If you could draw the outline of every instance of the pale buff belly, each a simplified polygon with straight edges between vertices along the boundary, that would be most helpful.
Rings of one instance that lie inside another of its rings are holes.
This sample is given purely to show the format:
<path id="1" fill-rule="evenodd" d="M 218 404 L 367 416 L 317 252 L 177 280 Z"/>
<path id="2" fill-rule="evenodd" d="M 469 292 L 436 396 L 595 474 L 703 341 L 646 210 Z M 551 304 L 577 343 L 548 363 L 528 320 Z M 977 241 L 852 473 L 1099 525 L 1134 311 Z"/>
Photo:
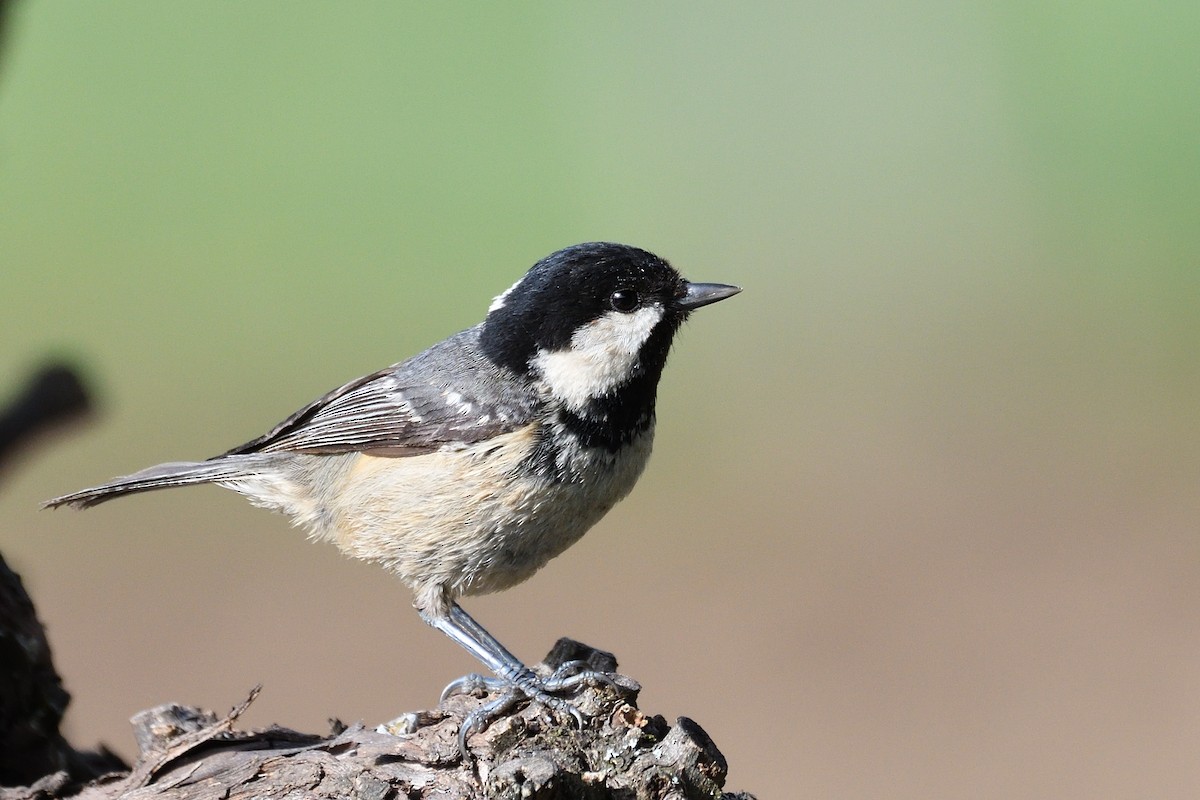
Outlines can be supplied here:
<path id="1" fill-rule="evenodd" d="M 487 593 L 504 589 L 523 581 L 572 544 L 633 488 L 649 457 L 652 431 L 616 456 L 603 451 L 582 451 L 575 460 L 576 479 L 567 483 L 535 475 L 514 478 L 536 443 L 536 426 L 531 426 L 458 451 L 397 458 L 356 455 L 348 459 L 333 491 L 324 494 L 320 536 L 331 539 L 347 554 L 386 566 L 419 592 L 441 589 L 453 596 Z"/>

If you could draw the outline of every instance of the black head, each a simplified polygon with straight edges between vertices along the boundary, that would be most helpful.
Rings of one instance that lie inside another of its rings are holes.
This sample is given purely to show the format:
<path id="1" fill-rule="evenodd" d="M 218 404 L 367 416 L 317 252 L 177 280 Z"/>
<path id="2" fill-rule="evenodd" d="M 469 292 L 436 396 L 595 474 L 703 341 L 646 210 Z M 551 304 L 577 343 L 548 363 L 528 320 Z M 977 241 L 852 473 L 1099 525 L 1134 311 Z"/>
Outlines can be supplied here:
<path id="1" fill-rule="evenodd" d="M 737 287 L 689 283 L 664 260 L 647 251 L 616 243 L 588 243 L 565 248 L 537 262 L 524 277 L 493 302 L 480 336 L 485 353 L 496 363 L 539 381 L 549 395 L 577 415 L 609 416 L 614 403 L 632 403 L 652 412 L 655 390 L 674 335 L 692 309 L 737 293 Z"/>
<path id="2" fill-rule="evenodd" d="M 527 372 L 537 351 L 567 350 L 577 330 L 609 313 L 630 313 L 655 302 L 666 309 L 671 299 L 685 292 L 686 282 L 667 262 L 646 251 L 625 245 L 609 243 L 585 243 L 560 250 L 539 261 L 515 284 L 493 302 L 486 321 L 483 337 L 492 359 L 518 372 Z M 687 314 L 685 310 L 675 314 L 664 314 L 663 323 L 673 331 Z"/>

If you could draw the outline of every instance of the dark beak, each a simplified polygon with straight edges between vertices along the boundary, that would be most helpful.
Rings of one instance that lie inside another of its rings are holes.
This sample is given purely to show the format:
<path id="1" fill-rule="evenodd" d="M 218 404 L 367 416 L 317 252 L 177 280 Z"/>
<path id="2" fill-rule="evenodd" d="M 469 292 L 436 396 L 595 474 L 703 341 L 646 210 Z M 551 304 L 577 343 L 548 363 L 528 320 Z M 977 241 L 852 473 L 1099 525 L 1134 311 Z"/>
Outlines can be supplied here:
<path id="1" fill-rule="evenodd" d="M 694 283 L 688 282 L 686 286 L 686 290 L 683 296 L 677 301 L 678 306 L 686 310 L 692 310 L 730 297 L 740 292 L 741 288 L 737 286 L 713 283 Z"/>

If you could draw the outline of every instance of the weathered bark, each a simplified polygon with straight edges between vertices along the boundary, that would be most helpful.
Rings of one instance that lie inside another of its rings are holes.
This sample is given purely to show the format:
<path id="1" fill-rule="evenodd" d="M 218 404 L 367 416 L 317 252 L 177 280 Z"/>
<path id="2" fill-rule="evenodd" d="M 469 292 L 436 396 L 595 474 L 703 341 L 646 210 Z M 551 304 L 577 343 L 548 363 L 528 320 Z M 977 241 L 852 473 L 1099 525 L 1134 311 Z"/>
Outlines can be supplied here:
<path id="1" fill-rule="evenodd" d="M 337 724 L 328 737 L 277 728 L 255 731 L 237 731 L 233 725 L 258 692 L 224 717 L 188 707 L 164 706 L 137 715 L 133 721 L 141 752 L 131 770 L 112 773 L 80 788 L 60 771 L 28 787 L 0 790 L 0 800 L 51 800 L 77 791 L 79 800 L 230 798 L 432 798 L 649 799 L 718 798 L 747 800 L 751 795 L 723 793 L 727 762 L 696 722 L 681 717 L 672 725 L 659 716 L 647 716 L 635 706 L 639 687 L 632 679 L 613 673 L 611 683 L 582 688 L 573 700 L 589 721 L 579 730 L 571 720 L 557 720 L 536 704 L 523 703 L 469 739 L 472 760 L 465 762 L 458 751 L 457 732 L 464 716 L 485 700 L 478 696 L 453 695 L 435 710 L 409 714 L 389 726 L 395 733 Z M 580 658 L 609 673 L 616 665 L 612 656 L 563 639 L 537 669 L 547 675 L 561 662 Z"/>

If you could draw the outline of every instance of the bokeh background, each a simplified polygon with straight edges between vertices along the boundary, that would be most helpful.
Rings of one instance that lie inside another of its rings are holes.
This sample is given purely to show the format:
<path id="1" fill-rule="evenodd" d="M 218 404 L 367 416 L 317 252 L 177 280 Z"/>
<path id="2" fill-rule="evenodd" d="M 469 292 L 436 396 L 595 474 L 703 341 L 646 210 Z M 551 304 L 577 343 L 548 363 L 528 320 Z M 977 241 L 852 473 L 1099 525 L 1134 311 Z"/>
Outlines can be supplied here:
<path id="1" fill-rule="evenodd" d="M 167 700 L 227 709 L 260 680 L 266 687 L 247 722 L 321 730 L 329 716 L 375 723 L 432 703 L 445 681 L 477 667 L 464 652 L 420 623 L 402 586 L 374 567 L 348 561 L 230 493 L 209 487 L 130 498 L 86 513 L 36 511 L 39 500 L 160 461 L 209 456 L 256 435 L 319 393 L 467 327 L 534 259 L 571 242 L 612 238 L 658 251 L 693 278 L 744 284 L 742 296 L 696 315 L 679 342 L 662 386 L 657 454 L 636 492 L 582 541 L 523 587 L 466 606 L 521 657 L 536 661 L 561 634 L 615 651 L 653 713 L 694 716 L 730 758 L 730 786 L 767 797 L 1194 798 L 1200 794 L 1200 79 L 1200 4 L 1057 2 L 483 4 L 83 2 L 21 1 L 10 19 L 0 74 L 0 386 L 14 385 L 46 353 L 82 363 L 102 400 L 90 424 L 25 457 L 0 488 L 0 548 L 28 580 L 71 692 L 70 737 L 132 753 L 127 717 Z"/>

